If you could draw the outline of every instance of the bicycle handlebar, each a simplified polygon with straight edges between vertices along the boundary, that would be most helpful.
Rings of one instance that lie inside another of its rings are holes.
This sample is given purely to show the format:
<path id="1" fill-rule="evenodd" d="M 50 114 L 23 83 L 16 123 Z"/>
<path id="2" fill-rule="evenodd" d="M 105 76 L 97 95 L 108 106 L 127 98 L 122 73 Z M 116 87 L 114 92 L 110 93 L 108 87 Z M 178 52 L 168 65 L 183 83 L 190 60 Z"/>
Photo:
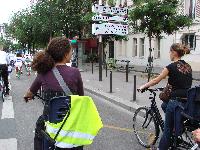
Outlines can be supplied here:
<path id="1" fill-rule="evenodd" d="M 34 97 L 33 95 L 32 100 L 36 99 L 34 98 L 36 97 L 44 101 L 46 100 L 42 97 L 37 93 L 38 94 L 34 94 Z M 32 98 L 27 97 L 24 97 L 25 102 L 27 102 Z"/>
<path id="2" fill-rule="evenodd" d="M 165 88 L 155 88 L 153 89 L 147 88 L 143 89 L 144 90 L 137 89 L 137 91 L 143 93 L 147 91 L 151 92 L 152 93 L 159 91 L 161 91 Z"/>
<path id="3" fill-rule="evenodd" d="M 34 99 L 36 97 L 42 100 L 43 101 L 45 101 L 45 98 L 41 97 L 38 93 L 34 95 L 33 98 Z"/>

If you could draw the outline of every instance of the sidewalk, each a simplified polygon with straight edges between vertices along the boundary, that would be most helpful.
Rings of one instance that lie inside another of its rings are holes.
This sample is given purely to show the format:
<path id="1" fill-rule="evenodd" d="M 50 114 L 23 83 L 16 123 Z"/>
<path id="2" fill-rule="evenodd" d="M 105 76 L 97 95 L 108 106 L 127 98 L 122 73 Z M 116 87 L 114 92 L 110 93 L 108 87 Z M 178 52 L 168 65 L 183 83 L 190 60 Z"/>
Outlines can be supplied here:
<path id="1" fill-rule="evenodd" d="M 82 77 L 85 91 L 87 91 L 91 93 L 104 98 L 104 99 L 109 101 L 130 111 L 133 112 L 139 107 L 142 106 L 150 106 L 149 96 L 150 92 L 141 93 L 137 92 L 136 95 L 136 101 L 133 101 L 134 78 L 134 74 L 135 75 L 137 76 L 136 81 L 136 86 L 137 88 L 141 85 L 147 82 L 147 78 L 140 72 L 133 72 L 129 73 L 129 80 L 130 81 L 126 82 L 126 75 L 125 73 L 113 71 L 113 75 L 112 73 L 113 78 L 112 93 L 110 93 L 110 70 L 108 70 L 108 75 L 106 78 L 106 74 L 104 68 L 103 71 L 103 75 L 102 80 L 104 81 L 99 81 L 99 75 L 98 64 L 94 64 L 94 72 L 92 75 L 92 69 L 90 64 L 85 64 L 82 68 L 83 72 L 81 72 Z M 167 80 L 166 79 L 160 83 L 154 87 L 163 87 L 167 84 Z M 156 101 L 159 108 L 161 110 L 160 105 L 161 105 L 162 101 L 158 99 L 158 95 Z M 193 85 L 197 85 L 200 84 L 200 82 L 195 81 Z"/>

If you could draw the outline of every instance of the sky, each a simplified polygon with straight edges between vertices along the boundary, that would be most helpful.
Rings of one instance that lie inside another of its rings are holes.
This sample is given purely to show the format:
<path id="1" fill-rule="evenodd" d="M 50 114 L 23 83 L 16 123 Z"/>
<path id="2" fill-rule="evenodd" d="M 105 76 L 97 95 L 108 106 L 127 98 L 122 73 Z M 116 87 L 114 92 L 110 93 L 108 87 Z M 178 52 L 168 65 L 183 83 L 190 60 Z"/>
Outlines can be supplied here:
<path id="1" fill-rule="evenodd" d="M 32 0 L 0 0 L 0 24 L 5 23 L 9 23 L 9 19 L 10 20 L 13 13 L 13 12 L 17 12 L 17 11 L 21 10 L 30 6 L 30 1 Z"/>

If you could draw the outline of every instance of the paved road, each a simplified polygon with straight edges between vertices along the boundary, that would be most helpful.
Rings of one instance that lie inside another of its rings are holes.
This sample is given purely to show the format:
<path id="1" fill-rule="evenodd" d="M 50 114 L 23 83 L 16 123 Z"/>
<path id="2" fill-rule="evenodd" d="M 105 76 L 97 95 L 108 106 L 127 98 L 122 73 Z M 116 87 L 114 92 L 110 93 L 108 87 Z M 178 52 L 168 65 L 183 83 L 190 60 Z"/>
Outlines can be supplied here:
<path id="1" fill-rule="evenodd" d="M 23 74 L 20 80 L 16 78 L 13 74 L 10 81 L 12 88 L 11 95 L 8 99 L 4 104 L 0 100 L 0 150 L 33 150 L 33 145 L 34 129 L 35 123 L 39 115 L 41 114 L 43 106 L 40 100 L 35 100 L 28 103 L 23 102 L 23 95 L 30 85 L 35 75 L 31 74 L 31 78 Z M 104 100 L 88 93 L 84 94 L 92 96 L 96 104 L 102 118 L 103 122 L 105 126 L 97 137 L 92 145 L 85 147 L 85 150 L 140 150 L 144 149 L 137 142 L 133 134 L 129 129 L 133 128 L 132 127 L 132 118 L 133 114 Z"/>

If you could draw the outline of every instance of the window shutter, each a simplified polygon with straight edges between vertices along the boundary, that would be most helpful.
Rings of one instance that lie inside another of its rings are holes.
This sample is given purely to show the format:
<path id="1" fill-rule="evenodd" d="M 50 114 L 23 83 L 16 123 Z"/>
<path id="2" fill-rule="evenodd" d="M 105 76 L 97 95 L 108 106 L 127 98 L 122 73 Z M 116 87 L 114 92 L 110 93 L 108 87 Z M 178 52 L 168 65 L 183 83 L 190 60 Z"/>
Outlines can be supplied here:
<path id="1" fill-rule="evenodd" d="M 200 0 L 196 0 L 196 3 L 195 14 L 196 12 L 195 17 L 196 15 L 195 20 L 199 20 L 200 22 Z"/>

